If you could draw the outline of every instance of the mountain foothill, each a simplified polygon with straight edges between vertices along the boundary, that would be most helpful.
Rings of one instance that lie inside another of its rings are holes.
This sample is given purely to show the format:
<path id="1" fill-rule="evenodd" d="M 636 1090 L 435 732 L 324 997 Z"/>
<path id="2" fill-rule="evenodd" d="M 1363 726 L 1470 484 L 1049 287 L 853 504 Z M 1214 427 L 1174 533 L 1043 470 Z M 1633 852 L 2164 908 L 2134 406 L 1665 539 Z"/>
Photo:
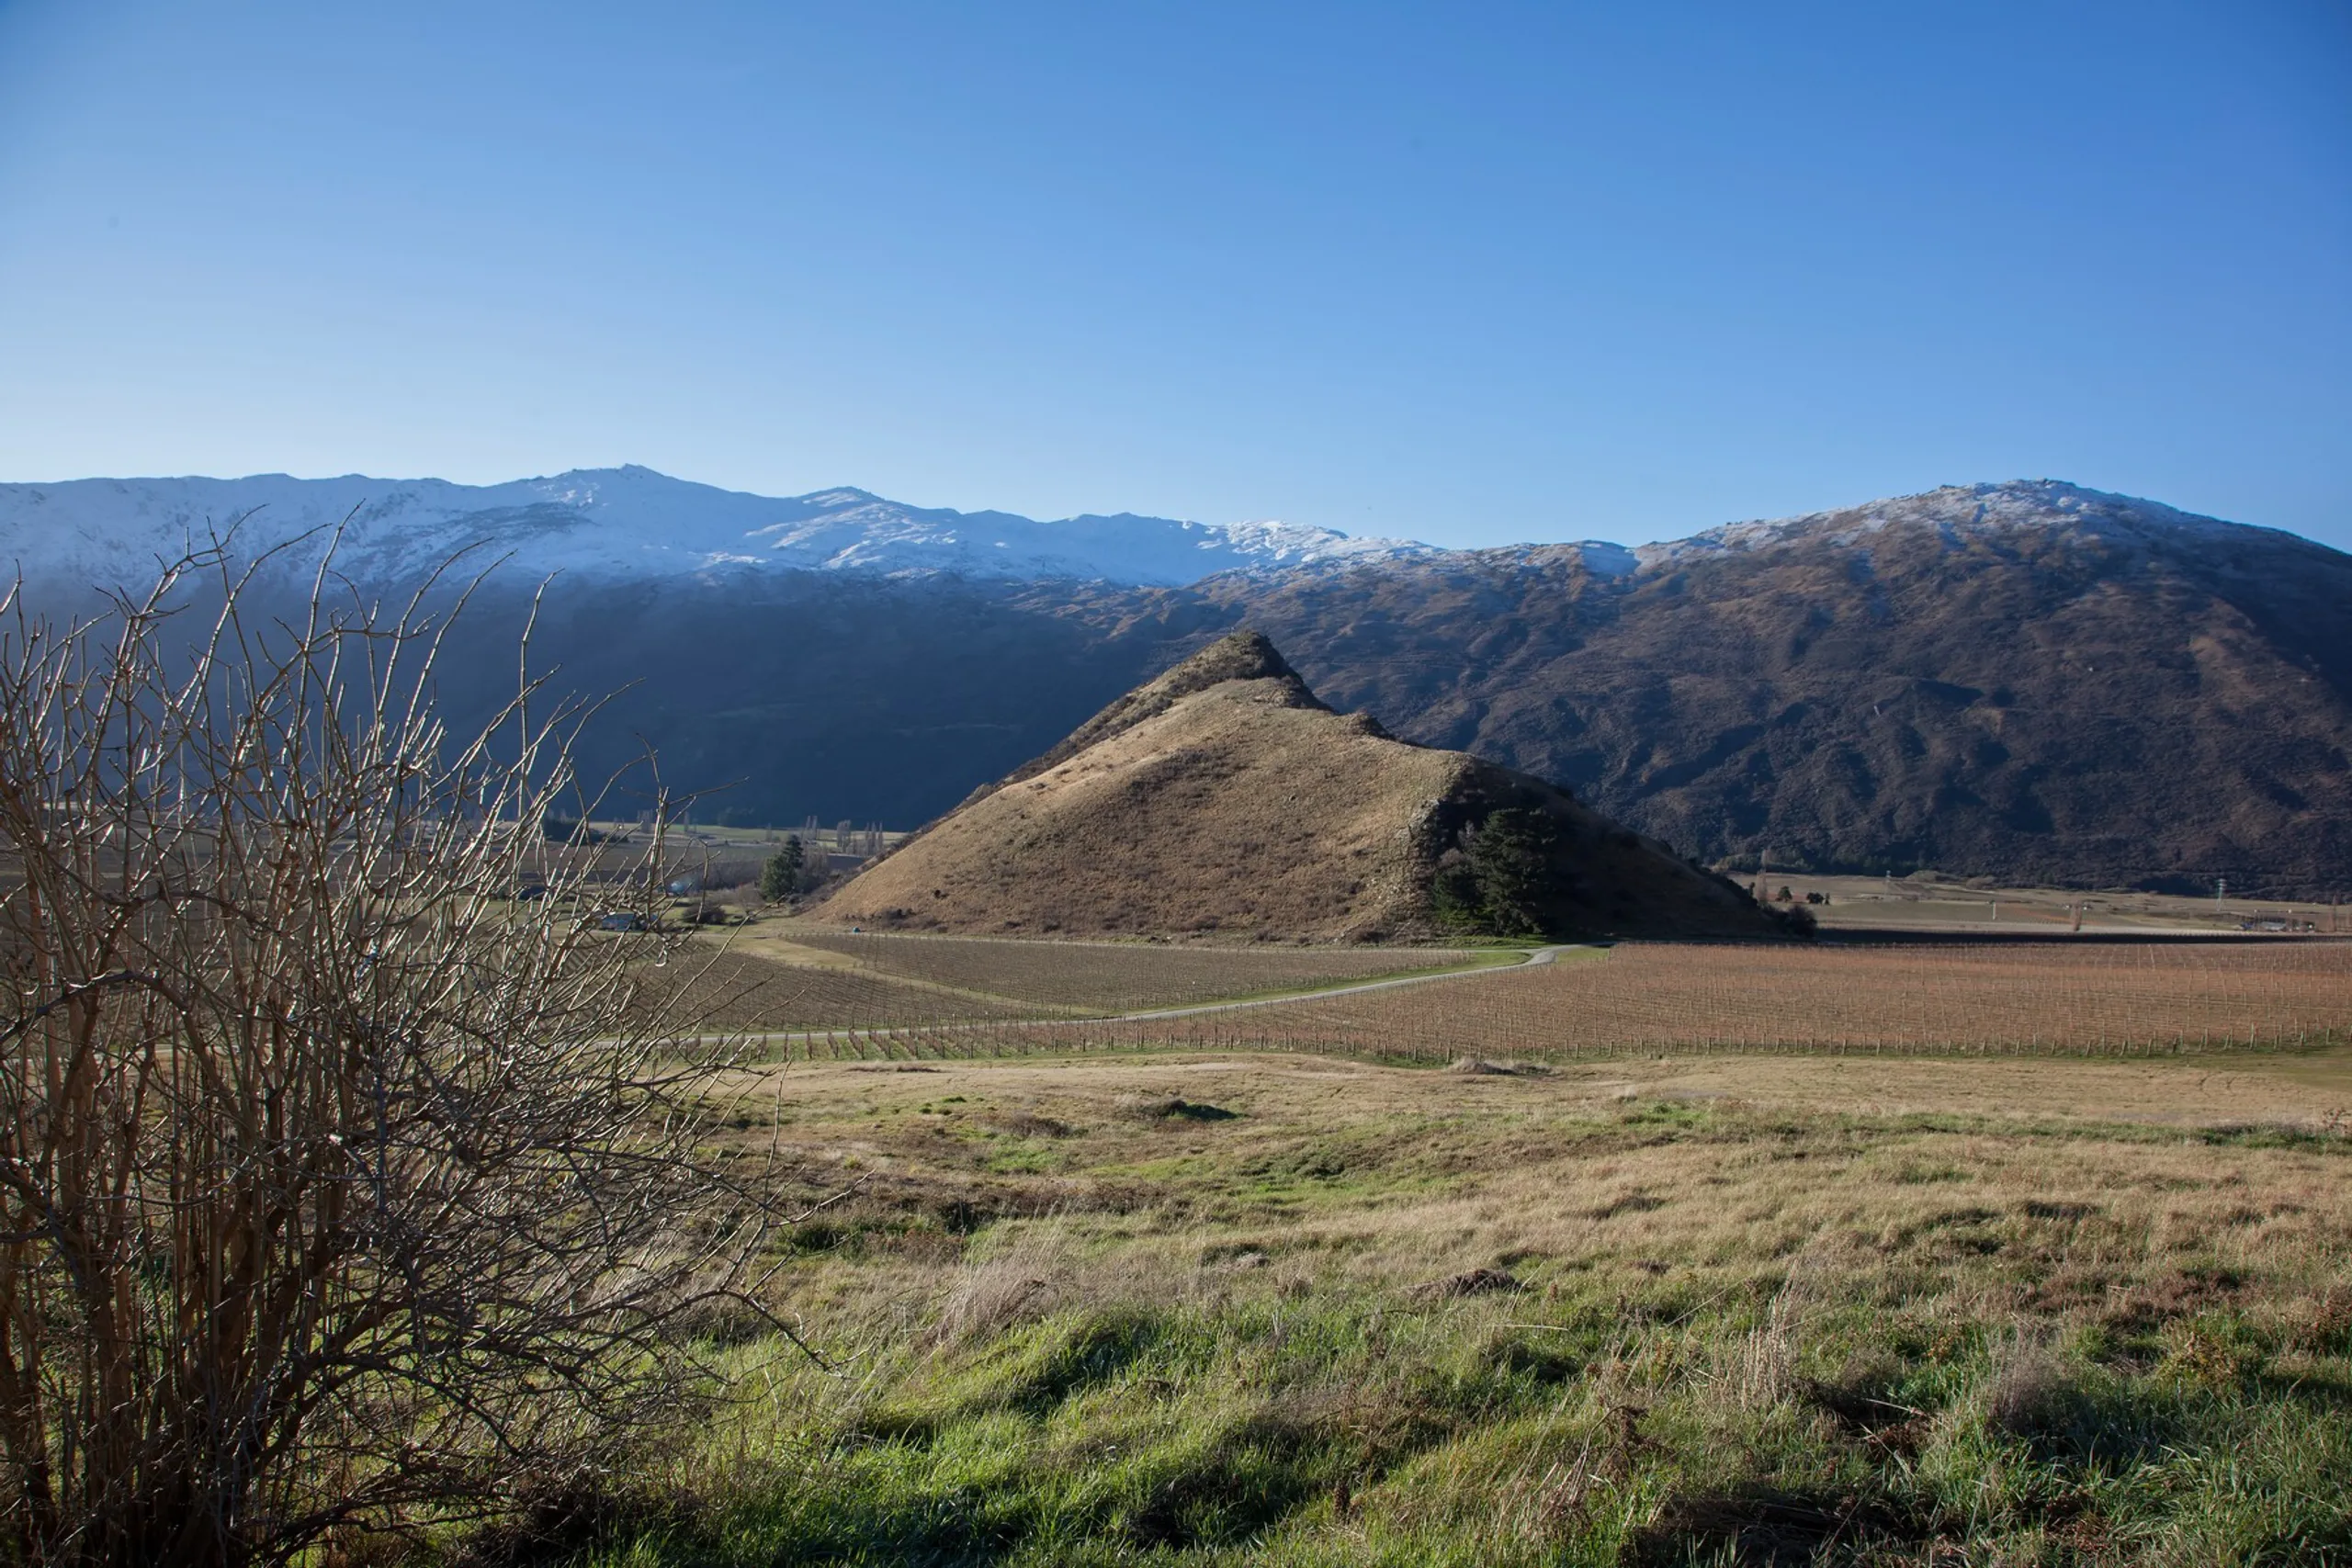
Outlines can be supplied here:
<path id="1" fill-rule="evenodd" d="M 1106 707 L 1049 752 L 971 798 L 855 876 L 816 908 L 831 923 L 968 934 L 1184 937 L 1363 942 L 1448 936 L 1769 936 L 1777 927 L 1744 890 L 1596 814 L 1552 784 L 1465 754 L 1399 741 L 1367 716 L 1339 714 L 1319 700 L 1262 634 L 1232 633 Z"/>

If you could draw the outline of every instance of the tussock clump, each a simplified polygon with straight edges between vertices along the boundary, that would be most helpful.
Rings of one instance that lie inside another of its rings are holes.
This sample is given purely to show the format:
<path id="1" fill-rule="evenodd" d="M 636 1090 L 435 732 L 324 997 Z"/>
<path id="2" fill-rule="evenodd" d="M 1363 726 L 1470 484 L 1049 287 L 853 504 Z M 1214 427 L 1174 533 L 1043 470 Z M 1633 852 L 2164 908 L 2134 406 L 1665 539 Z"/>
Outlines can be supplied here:
<path id="1" fill-rule="evenodd" d="M 2028 1439 L 2052 1435 L 2075 1423 L 2086 1404 L 2073 1367 L 2054 1346 L 2046 1340 L 2019 1334 L 1997 1344 L 1980 1396 L 1986 1427 L 2007 1437 Z"/>
<path id="2" fill-rule="evenodd" d="M 2165 1337 L 2168 1345 L 2162 1370 L 2182 1379 L 2215 1389 L 2226 1389 L 2258 1372 L 2265 1359 L 2263 1345 L 2248 1325 L 2234 1313 L 2208 1313 L 2167 1325 Z"/>
<path id="3" fill-rule="evenodd" d="M 1878 1498 L 1851 1495 L 1815 1495 L 1754 1482 L 1719 1494 L 1673 1496 L 1655 1521 L 1631 1533 L 1620 1560 L 1645 1568 L 1701 1562 L 1770 1565 L 1836 1562 L 1914 1561 L 1917 1544 L 1931 1538 L 1928 1517 Z"/>
<path id="4" fill-rule="evenodd" d="M 1883 1348 L 1873 1347 L 1852 1353 L 1833 1380 L 1801 1380 L 1800 1390 L 1806 1401 L 1827 1414 L 1843 1428 L 1893 1452 L 1915 1452 L 1928 1437 L 1929 1415 L 1894 1398 L 1905 1370 L 1903 1360 Z"/>
<path id="5" fill-rule="evenodd" d="M 986 1118 L 986 1124 L 998 1131 L 1015 1136 L 1069 1137 L 1079 1130 L 1073 1126 L 1057 1119 L 1025 1111 L 1001 1113 Z"/>
<path id="6" fill-rule="evenodd" d="M 1774 1296 L 1767 1320 L 1730 1343 L 1722 1382 L 1736 1407 L 1748 1411 L 1767 1410 L 1789 1401 L 1800 1387 L 1797 1372 L 1800 1344 L 1797 1329 L 1803 1315 L 1793 1280 Z"/>
<path id="7" fill-rule="evenodd" d="M 2330 1287 L 2311 1307 L 2307 1320 L 2298 1327 L 2295 1339 L 2300 1348 L 2317 1354 L 2339 1354 L 2352 1348 L 2352 1287 L 2338 1285 Z"/>
<path id="8" fill-rule="evenodd" d="M 1447 1070 L 1454 1075 L 1475 1077 L 1536 1077 L 1548 1075 L 1550 1068 L 1543 1064 L 1491 1060 L 1474 1056 L 1464 1056 L 1453 1061 Z"/>
<path id="9" fill-rule="evenodd" d="M 690 1497 L 667 1495 L 591 1467 L 566 1473 L 535 1473 L 517 1477 L 507 1517 L 479 1527 L 460 1539 L 451 1558 L 459 1568 L 514 1568 L 579 1556 L 594 1548 L 637 1533 L 652 1534 L 682 1528 L 694 1513 Z"/>
<path id="10" fill-rule="evenodd" d="M 1430 1281 L 1411 1287 L 1408 1293 L 1417 1300 L 1459 1299 L 1496 1293 L 1519 1293 L 1527 1288 L 1513 1276 L 1500 1270 L 1478 1268 L 1441 1280 Z"/>
<path id="11" fill-rule="evenodd" d="M 775 1313 L 746 1296 L 723 1292 L 693 1303 L 662 1324 L 664 1337 L 673 1342 L 698 1341 L 724 1348 L 754 1343 L 776 1335 L 780 1325 Z"/>
<path id="12" fill-rule="evenodd" d="M 1043 1317 L 1052 1311 L 1063 1294 L 1057 1270 L 1025 1248 L 968 1267 L 944 1302 L 940 1316 L 921 1339 L 927 1348 L 948 1348 L 992 1336 L 1016 1324 Z"/>
<path id="13" fill-rule="evenodd" d="M 1235 1119 L 1238 1113 L 1226 1109 L 1170 1095 L 1131 1094 L 1121 1098 L 1117 1105 L 1123 1113 L 1146 1120 L 1187 1120 L 1198 1122 L 1213 1122 Z"/>

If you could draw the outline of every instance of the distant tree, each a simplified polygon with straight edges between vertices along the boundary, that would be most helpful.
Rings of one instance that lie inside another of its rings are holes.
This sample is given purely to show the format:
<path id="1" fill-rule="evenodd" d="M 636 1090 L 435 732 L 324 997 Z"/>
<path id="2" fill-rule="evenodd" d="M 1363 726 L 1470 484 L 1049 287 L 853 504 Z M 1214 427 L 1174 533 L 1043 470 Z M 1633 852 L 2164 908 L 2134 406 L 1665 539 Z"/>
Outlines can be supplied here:
<path id="1" fill-rule="evenodd" d="M 1536 935 L 1544 930 L 1542 905 L 1551 876 L 1551 859 L 1557 841 L 1557 829 L 1548 813 L 1522 808 L 1506 808 L 1493 812 L 1478 829 L 1468 847 L 1468 864 L 1487 926 L 1499 935 Z"/>
<path id="2" fill-rule="evenodd" d="M 1557 842 L 1557 828 L 1548 813 L 1516 807 L 1498 810 L 1465 833 L 1464 847 L 1445 856 L 1431 882 L 1431 905 L 1441 922 L 1462 929 L 1498 935 L 1540 935 L 1546 929 L 1543 908 L 1552 878 L 1552 860 Z"/>
<path id="3" fill-rule="evenodd" d="M 760 882 L 761 897 L 767 902 L 780 902 L 800 890 L 805 872 L 806 852 L 799 836 L 787 836 L 776 853 L 766 861 L 763 868 Z"/>
<path id="4" fill-rule="evenodd" d="M 1476 885 L 1466 856 L 1456 851 L 1441 863 L 1432 880 L 1430 890 L 1433 911 L 1441 924 L 1470 931 L 1485 931 L 1487 925 Z"/>
<path id="5" fill-rule="evenodd" d="M 1766 912 L 1790 935 L 1809 940 L 1815 936 L 1817 930 L 1817 920 L 1812 909 L 1804 904 L 1793 903 L 1784 908 L 1767 908 Z"/>

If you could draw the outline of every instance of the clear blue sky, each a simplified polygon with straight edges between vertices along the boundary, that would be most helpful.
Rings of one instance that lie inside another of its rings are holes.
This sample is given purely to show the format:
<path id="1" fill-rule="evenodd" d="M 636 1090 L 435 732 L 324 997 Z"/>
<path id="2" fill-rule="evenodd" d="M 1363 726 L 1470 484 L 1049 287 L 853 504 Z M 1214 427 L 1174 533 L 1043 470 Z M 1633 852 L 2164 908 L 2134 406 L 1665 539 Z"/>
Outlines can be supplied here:
<path id="1" fill-rule="evenodd" d="M 1284 519 L 1460 544 L 1597 536 L 1635 541 L 1954 481 L 2053 476 L 2352 545 L 2352 6 L 2340 0 L 1910 5 L 497 4 L 0 0 L 0 479 L 275 470 L 496 479 L 621 461 L 772 494 L 849 482 L 923 504 Z"/>

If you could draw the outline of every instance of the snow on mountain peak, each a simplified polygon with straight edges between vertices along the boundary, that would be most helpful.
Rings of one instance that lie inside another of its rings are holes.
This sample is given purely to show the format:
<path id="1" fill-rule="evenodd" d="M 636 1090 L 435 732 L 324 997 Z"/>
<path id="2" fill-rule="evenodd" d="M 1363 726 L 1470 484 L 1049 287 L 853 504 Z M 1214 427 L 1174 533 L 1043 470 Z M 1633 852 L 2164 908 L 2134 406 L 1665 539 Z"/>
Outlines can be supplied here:
<path id="1" fill-rule="evenodd" d="M 472 546 L 519 572 L 648 576 L 788 569 L 987 578 L 1101 580 L 1133 585 L 1179 585 L 1221 572 L 1426 554 L 1430 547 L 1405 541 L 1353 539 L 1329 530 L 1262 520 L 1227 525 L 1124 514 L 1041 521 L 1008 513 L 917 508 L 847 486 L 779 499 L 722 490 L 631 467 L 578 470 L 484 487 L 356 476 L 303 480 L 275 473 L 232 479 L 181 478 L 76 480 L 55 484 L 0 484 L 0 561 L 13 560 L 29 577 L 108 584 L 133 581 L 211 531 L 237 525 L 241 549 L 251 552 L 341 525 L 342 569 L 356 579 L 395 580 Z M 315 539 L 300 564 L 316 560 Z"/>
<path id="2" fill-rule="evenodd" d="M 1914 495 L 1875 501 L 1858 506 L 1791 517 L 1729 524 L 1679 540 L 1645 546 L 1635 551 L 1645 568 L 1665 567 L 1712 555 L 1752 550 L 1810 540 L 1852 545 L 1892 526 L 1932 527 L 1951 546 L 1970 538 L 1993 538 L 2019 530 L 2064 529 L 2140 547 L 2182 532 L 2211 535 L 2248 526 L 2183 512 L 2154 502 L 2045 479 L 1949 486 Z"/>
<path id="3" fill-rule="evenodd" d="M 157 563 L 234 524 L 243 554 L 312 536 L 287 555 L 289 566 L 313 566 L 330 532 L 340 528 L 339 564 L 356 581 L 398 581 L 469 548 L 481 562 L 508 558 L 510 578 L 560 572 L 594 578 L 732 575 L 782 570 L 1029 581 L 1100 581 L 1132 586 L 1181 586 L 1220 573 L 1329 569 L 1419 559 L 1441 563 L 1460 554 L 1406 540 L 1351 537 L 1331 530 L 1265 518 L 1220 525 L 1125 513 L 1041 521 L 1009 513 L 916 507 L 846 485 L 776 499 L 685 481 L 634 466 L 577 470 L 482 487 L 349 475 L 311 480 L 274 473 L 237 478 L 93 479 L 56 484 L 0 484 L 0 574 L 14 562 L 29 580 L 122 586 L 152 578 Z M 1600 541 L 1505 547 L 1504 556 L 1555 553 L 1617 586 L 1704 558 L 1816 540 L 1855 545 L 1891 526 L 1932 527 L 1951 545 L 2019 530 L 2061 528 L 2140 550 L 2169 536 L 2240 527 L 2144 501 L 2043 479 L 1953 487 L 1796 517 L 1728 524 L 1681 540 L 1631 548 Z"/>

